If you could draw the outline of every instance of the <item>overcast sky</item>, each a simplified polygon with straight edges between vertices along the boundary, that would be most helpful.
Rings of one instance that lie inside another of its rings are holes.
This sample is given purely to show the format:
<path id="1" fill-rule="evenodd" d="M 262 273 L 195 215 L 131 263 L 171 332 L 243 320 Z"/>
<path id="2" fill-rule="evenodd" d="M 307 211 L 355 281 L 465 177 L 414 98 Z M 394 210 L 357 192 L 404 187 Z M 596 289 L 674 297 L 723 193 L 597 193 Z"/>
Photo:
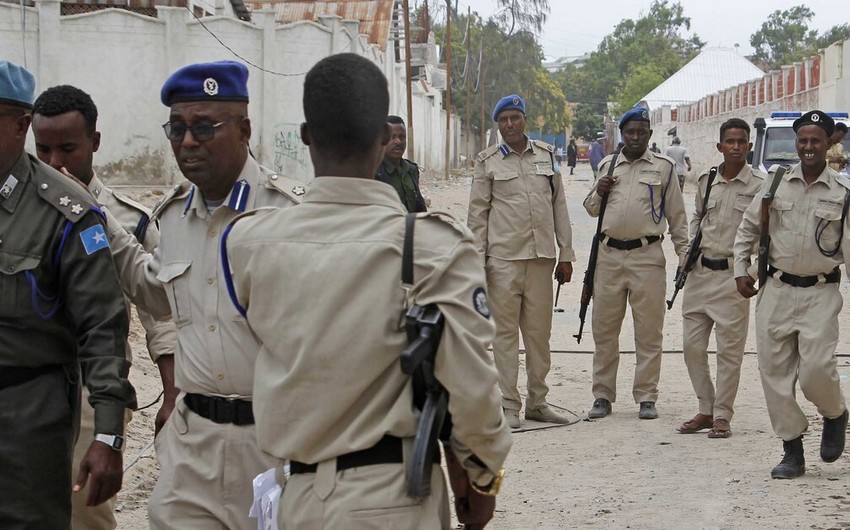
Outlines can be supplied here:
<path id="1" fill-rule="evenodd" d="M 691 18 L 691 35 L 695 33 L 709 46 L 733 47 L 737 42 L 743 55 L 750 55 L 753 51 L 749 43 L 750 36 L 760 29 L 761 25 L 773 11 L 786 9 L 805 3 L 815 14 L 810 27 L 822 33 L 837 24 L 850 22 L 850 1 L 840 0 L 679 0 L 684 9 L 684 15 Z M 546 56 L 552 58 L 578 55 L 595 50 L 603 38 L 623 19 L 637 19 L 650 8 L 651 0 L 549 0 L 551 11 L 539 41 L 543 45 Z M 465 11 L 469 6 L 485 18 L 495 12 L 496 0 L 458 0 L 458 11 Z"/>

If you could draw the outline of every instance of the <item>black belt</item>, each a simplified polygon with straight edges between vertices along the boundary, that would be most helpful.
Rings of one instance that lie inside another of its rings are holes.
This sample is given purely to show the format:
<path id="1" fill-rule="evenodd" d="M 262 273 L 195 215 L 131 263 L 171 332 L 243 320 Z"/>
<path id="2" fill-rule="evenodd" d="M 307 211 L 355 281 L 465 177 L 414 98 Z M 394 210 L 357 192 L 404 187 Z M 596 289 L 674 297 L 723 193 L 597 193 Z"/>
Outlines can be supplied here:
<path id="1" fill-rule="evenodd" d="M 7 367 L 9 366 L 0 367 L 0 390 L 25 383 L 40 376 L 57 370 L 62 369 L 62 365 L 55 365 L 50 365 L 35 367 Z"/>
<path id="2" fill-rule="evenodd" d="M 377 444 L 370 448 L 342 455 L 336 458 L 336 471 L 372 465 L 394 463 L 403 463 L 402 439 L 391 435 L 385 435 Z M 319 464 L 308 464 L 291 460 L 290 465 L 290 473 L 294 474 L 315 473 Z M 434 463 L 440 464 L 440 452 L 435 450 Z"/>
<path id="3" fill-rule="evenodd" d="M 184 401 L 188 408 L 200 416 L 219 424 L 232 424 L 241 426 L 254 424 L 254 417 L 252 407 L 252 402 L 238 399 L 230 399 L 219 397 L 208 396 L 197 394 L 185 394 Z"/>
<path id="4" fill-rule="evenodd" d="M 824 283 L 828 284 L 840 282 L 841 274 L 837 267 L 829 273 L 810 276 L 800 276 L 784 272 L 769 265 L 767 272 L 772 278 L 776 273 L 780 273 L 778 279 L 782 282 L 792 286 L 805 288 L 814 286 L 820 283 Z"/>
<path id="5" fill-rule="evenodd" d="M 639 248 L 645 244 L 649 245 L 662 239 L 662 236 L 656 235 L 650 235 L 643 238 L 628 240 L 621 240 L 613 238 L 604 234 L 602 234 L 601 242 L 603 242 L 608 246 L 620 250 L 631 250 Z"/>
<path id="6" fill-rule="evenodd" d="M 729 266 L 728 259 L 713 259 L 702 256 L 701 259 L 701 264 L 706 268 L 717 271 L 728 270 Z"/>

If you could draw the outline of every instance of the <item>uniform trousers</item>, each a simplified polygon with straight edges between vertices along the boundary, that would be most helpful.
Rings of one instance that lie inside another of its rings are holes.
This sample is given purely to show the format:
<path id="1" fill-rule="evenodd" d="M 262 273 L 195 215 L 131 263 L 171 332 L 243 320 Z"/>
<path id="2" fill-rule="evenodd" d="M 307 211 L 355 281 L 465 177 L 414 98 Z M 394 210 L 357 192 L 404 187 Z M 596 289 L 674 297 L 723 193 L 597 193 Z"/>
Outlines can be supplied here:
<path id="1" fill-rule="evenodd" d="M 0 390 L 0 490 L 0 527 L 4 530 L 61 530 L 69 528 L 71 516 L 71 488 L 72 484 L 71 465 L 76 418 L 75 411 L 79 397 L 79 388 L 62 369 L 57 369 L 20 384 Z"/>
<path id="2" fill-rule="evenodd" d="M 731 421 L 734 411 L 734 403 L 739 386 L 741 367 L 747 337 L 749 317 L 749 300 L 742 297 L 737 291 L 734 275 L 731 269 L 717 271 L 704 267 L 699 261 L 690 274 L 685 287 L 682 307 L 684 359 L 692 384 L 698 399 L 700 413 Z M 717 345 L 716 364 L 716 390 L 712 382 L 708 360 L 707 349 L 712 328 L 714 328 Z"/>
<path id="3" fill-rule="evenodd" d="M 184 530 L 256 530 L 257 521 L 248 517 L 253 500 L 252 480 L 259 474 L 275 466 L 275 460 L 264 454 L 257 446 L 255 425 L 239 426 L 231 424 L 217 424 L 189 410 L 180 398 L 172 414 L 154 443 L 161 471 L 149 503 L 150 529 L 155 530 L 179 529 Z"/>
<path id="4" fill-rule="evenodd" d="M 405 464 L 377 464 L 336 471 L 336 459 L 320 463 L 315 473 L 293 474 L 286 479 L 281 499 L 277 526 L 281 530 L 313 530 L 336 529 L 356 530 L 389 529 L 423 530 L 450 529 L 450 515 L 445 479 L 441 467 L 435 463 L 431 477 L 431 494 L 424 499 L 414 500 L 406 495 Z"/>
<path id="5" fill-rule="evenodd" d="M 798 437 L 808 428 L 808 420 L 796 401 L 796 385 L 798 381 L 804 396 L 817 407 L 819 413 L 828 418 L 838 418 L 847 407 L 840 386 L 835 350 L 839 334 L 838 316 L 843 304 L 838 283 L 818 285 L 806 288 L 793 287 L 770 277 L 760 292 L 756 307 L 756 330 L 759 369 L 771 423 L 776 434 L 787 442 Z"/>
<path id="6" fill-rule="evenodd" d="M 544 408 L 549 388 L 545 381 L 551 366 L 550 340 L 553 309 L 553 297 L 552 282 L 555 262 L 554 258 L 539 258 L 523 260 L 506 260 L 490 257 L 487 261 L 486 268 L 488 299 L 496 328 L 496 333 L 493 346 L 495 364 L 498 372 L 503 408 L 511 410 L 521 410 L 522 402 L 517 386 L 519 366 L 519 332 L 521 331 L 525 347 L 528 397 L 525 410 Z"/>
<path id="7" fill-rule="evenodd" d="M 86 506 L 91 482 L 89 481 L 81 491 L 72 493 L 72 517 L 71 526 L 72 530 L 113 530 L 118 526 L 113 512 L 117 501 L 117 495 L 96 506 Z M 81 462 L 94 438 L 94 410 L 88 402 L 89 391 L 84 387 L 82 391 L 82 397 L 80 405 L 80 420 L 79 435 L 74 450 L 72 468 L 72 478 L 76 477 Z M 129 408 L 125 415 L 125 428 L 132 416 Z M 123 453 L 126 448 L 126 444 L 122 448 Z"/>
<path id="8" fill-rule="evenodd" d="M 665 311 L 665 260 L 661 241 L 630 250 L 621 250 L 610 247 L 604 243 L 600 244 L 594 283 L 592 318 L 592 329 L 595 345 L 592 392 L 594 397 L 616 402 L 616 380 L 620 354 L 619 339 L 627 301 L 632 309 L 636 355 L 636 366 L 633 387 L 633 396 L 636 403 L 657 400 L 662 354 L 662 333 Z"/>

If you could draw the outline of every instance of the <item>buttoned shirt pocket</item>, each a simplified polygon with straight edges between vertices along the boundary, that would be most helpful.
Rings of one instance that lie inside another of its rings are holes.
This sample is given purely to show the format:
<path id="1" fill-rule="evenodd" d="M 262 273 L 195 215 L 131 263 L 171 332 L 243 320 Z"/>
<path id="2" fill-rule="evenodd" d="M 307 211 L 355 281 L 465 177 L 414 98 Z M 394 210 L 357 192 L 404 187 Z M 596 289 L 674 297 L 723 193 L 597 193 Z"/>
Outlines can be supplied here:
<path id="1" fill-rule="evenodd" d="M 817 246 L 821 252 L 834 253 L 839 247 L 841 235 L 841 226 L 842 204 L 828 205 L 820 205 L 815 211 L 816 222 L 814 235 Z"/>
<path id="2" fill-rule="evenodd" d="M 191 323 L 191 301 L 189 281 L 189 272 L 192 262 L 190 261 L 179 261 L 167 263 L 163 265 L 157 277 L 164 285 L 172 310 L 172 318 L 175 325 L 179 328 Z"/>
<path id="3" fill-rule="evenodd" d="M 747 209 L 754 199 L 754 195 L 741 194 L 737 194 L 735 200 L 733 207 L 739 212 L 743 212 Z"/>
<path id="4" fill-rule="evenodd" d="M 0 317 L 20 317 L 32 313 L 31 297 L 32 292 L 25 276 L 25 272 L 31 272 L 41 263 L 41 257 L 0 249 Z"/>
<path id="5" fill-rule="evenodd" d="M 500 198 L 509 198 L 519 192 L 520 183 L 518 178 L 520 174 L 514 171 L 512 172 L 494 172 L 493 177 L 493 181 L 492 192 L 493 196 Z"/>
<path id="6" fill-rule="evenodd" d="M 531 179 L 530 191 L 535 194 L 542 195 L 549 197 L 552 195 L 554 173 L 550 172 L 546 172 L 542 173 L 535 173 L 530 175 L 526 178 Z"/>
<path id="7" fill-rule="evenodd" d="M 789 200 L 777 197 L 772 200 L 770 207 L 772 212 L 778 221 L 776 228 L 783 231 L 794 231 L 793 208 L 793 202 Z M 774 222 L 772 218 L 770 222 Z"/>
<path id="8" fill-rule="evenodd" d="M 707 223 L 716 223 L 715 217 L 720 214 L 717 207 L 717 199 L 709 196 L 709 200 L 706 202 L 705 211 L 703 217 L 706 219 Z"/>

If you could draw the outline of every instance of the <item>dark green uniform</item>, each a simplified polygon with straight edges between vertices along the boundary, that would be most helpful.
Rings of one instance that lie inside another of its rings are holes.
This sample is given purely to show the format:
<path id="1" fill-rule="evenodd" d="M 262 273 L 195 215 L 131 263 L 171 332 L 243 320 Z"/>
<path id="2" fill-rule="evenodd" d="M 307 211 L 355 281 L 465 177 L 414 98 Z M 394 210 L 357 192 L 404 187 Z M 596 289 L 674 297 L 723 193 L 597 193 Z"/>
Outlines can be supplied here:
<path id="1" fill-rule="evenodd" d="M 376 179 L 393 186 L 398 194 L 402 203 L 409 212 L 423 212 L 427 211 L 426 204 L 419 187 L 420 174 L 419 173 L 419 168 L 414 162 L 402 158 L 398 167 L 385 158 L 377 172 Z"/>
<path id="2" fill-rule="evenodd" d="M 72 475 L 71 460 L 76 428 L 80 373 L 90 391 L 90 402 L 95 410 L 95 433 L 123 434 L 124 409 L 135 404 L 134 391 L 127 378 L 129 364 L 125 358 L 128 319 L 116 269 L 105 238 L 104 223 L 85 190 L 25 152 L 10 172 L 16 183 L 10 193 L 10 178 L 0 174 L 0 185 L 7 184 L 5 193 L 0 194 L 0 434 L 0 529 L 67 529 L 70 524 Z"/>

